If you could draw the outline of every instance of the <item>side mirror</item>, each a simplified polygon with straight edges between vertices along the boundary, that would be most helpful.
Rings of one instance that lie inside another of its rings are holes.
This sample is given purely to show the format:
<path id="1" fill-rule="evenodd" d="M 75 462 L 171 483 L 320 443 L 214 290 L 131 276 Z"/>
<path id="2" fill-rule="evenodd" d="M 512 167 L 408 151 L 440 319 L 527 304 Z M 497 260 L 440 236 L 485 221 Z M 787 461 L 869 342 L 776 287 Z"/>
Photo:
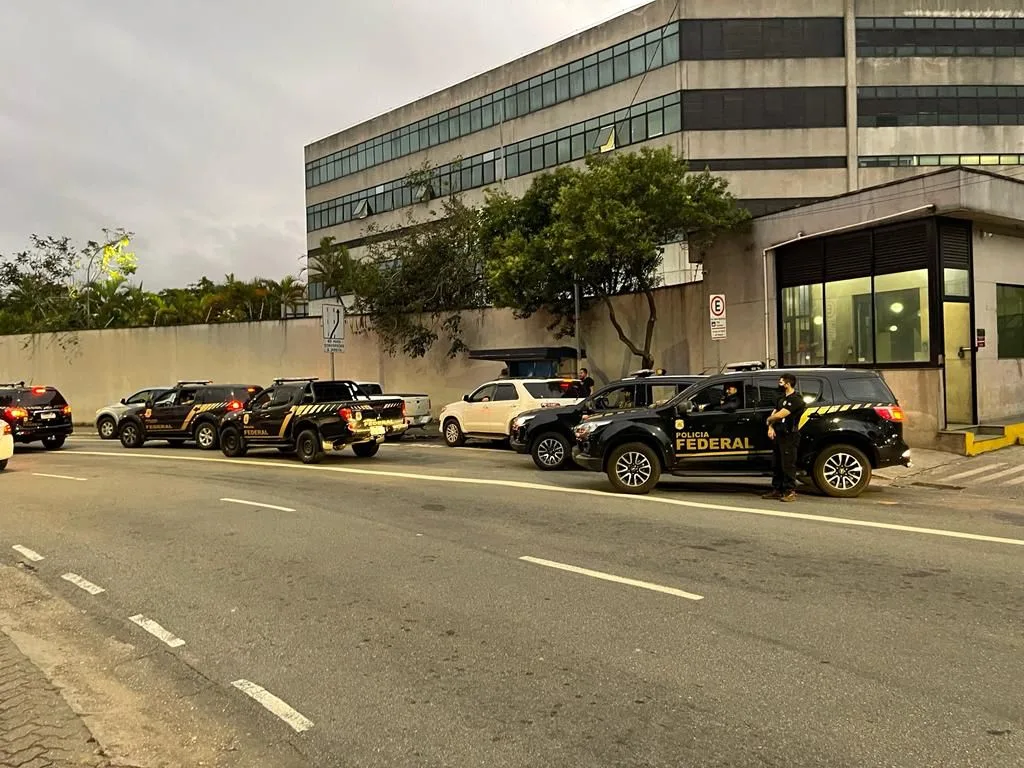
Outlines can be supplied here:
<path id="1" fill-rule="evenodd" d="M 677 405 L 677 412 L 681 414 L 687 414 L 691 413 L 695 410 L 695 406 L 692 400 L 686 399 L 688 400 L 684 400 Z"/>
<path id="2" fill-rule="evenodd" d="M 470 402 L 470 397 L 468 394 L 464 394 L 462 399 L 463 399 L 464 402 Z"/>
<path id="3" fill-rule="evenodd" d="M 127 405 L 127 399 L 125 398 L 121 398 L 120 400 L 120 404 L 125 405 Z"/>

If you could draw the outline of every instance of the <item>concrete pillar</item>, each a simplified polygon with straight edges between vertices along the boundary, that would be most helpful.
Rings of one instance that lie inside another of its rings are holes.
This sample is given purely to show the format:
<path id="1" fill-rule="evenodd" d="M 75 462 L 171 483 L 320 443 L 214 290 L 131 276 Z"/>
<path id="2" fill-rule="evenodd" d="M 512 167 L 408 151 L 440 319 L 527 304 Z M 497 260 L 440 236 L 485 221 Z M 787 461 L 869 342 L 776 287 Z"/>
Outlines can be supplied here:
<path id="1" fill-rule="evenodd" d="M 856 0 L 844 0 L 844 21 L 846 80 L 847 162 L 848 191 L 854 191 L 859 188 L 858 177 L 857 75 L 856 32 Z"/>

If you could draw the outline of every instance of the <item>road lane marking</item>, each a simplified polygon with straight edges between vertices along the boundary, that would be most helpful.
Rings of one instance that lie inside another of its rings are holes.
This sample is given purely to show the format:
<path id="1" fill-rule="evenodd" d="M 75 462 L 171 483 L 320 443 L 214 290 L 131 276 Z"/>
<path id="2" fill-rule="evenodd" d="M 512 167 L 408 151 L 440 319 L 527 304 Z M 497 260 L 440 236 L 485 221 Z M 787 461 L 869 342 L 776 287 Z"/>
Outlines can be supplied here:
<path id="1" fill-rule="evenodd" d="M 968 477 L 975 475 L 1005 466 L 1005 463 L 996 463 L 993 464 L 959 473 L 945 478 L 946 481 L 950 481 Z"/>
<path id="2" fill-rule="evenodd" d="M 295 509 L 279 506 L 257 502 L 243 500 L 230 498 L 221 498 L 219 501 L 269 509 L 286 512 L 295 512 Z"/>
<path id="3" fill-rule="evenodd" d="M 63 475 L 40 473 L 31 473 L 37 477 L 48 478 L 75 481 L 86 481 L 87 478 L 76 477 Z"/>
<path id="4" fill-rule="evenodd" d="M 1016 478 L 1004 482 L 1002 485 L 1013 486 L 1017 485 L 1024 484 L 1024 476 Z"/>
<path id="5" fill-rule="evenodd" d="M 180 647 L 185 645 L 185 641 L 177 637 L 165 629 L 160 624 L 139 614 L 128 619 L 172 648 Z"/>
<path id="6" fill-rule="evenodd" d="M 77 451 L 69 455 L 82 456 L 113 457 L 130 460 L 134 459 L 212 463 L 265 468 L 269 467 L 298 471 L 315 471 L 466 485 L 501 487 L 613 499 L 628 503 L 650 503 L 689 508 L 731 512 L 759 516 L 801 520 L 837 525 L 868 528 L 1024 547 L 1024 540 L 964 532 L 796 512 L 745 507 L 683 500 L 659 496 L 619 494 L 612 492 L 506 480 L 427 475 L 415 473 L 364 469 L 241 459 L 176 456 L 140 453 L 136 451 L 123 453 L 107 452 Z"/>
<path id="7" fill-rule="evenodd" d="M 249 696 L 296 731 L 301 733 L 312 728 L 314 723 L 279 698 L 257 684 L 244 679 L 240 679 L 232 682 L 232 686 Z"/>
<path id="8" fill-rule="evenodd" d="M 691 600 L 698 601 L 704 599 L 703 596 L 677 589 L 649 582 L 641 581 L 548 560 L 523 555 L 520 560 L 551 568 L 562 570 L 612 582 L 619 583 L 676 596 Z"/>
<path id="9" fill-rule="evenodd" d="M 983 482 L 988 482 L 1024 472 L 1024 465 L 1018 465 L 1006 470 L 979 478 Z"/>
<path id="10" fill-rule="evenodd" d="M 61 578 L 77 586 L 92 595 L 97 595 L 104 592 L 106 590 L 76 574 L 68 572 L 62 575 Z"/>
<path id="11" fill-rule="evenodd" d="M 11 548 L 29 560 L 34 562 L 38 562 L 44 559 L 44 557 L 36 552 L 21 545 L 13 545 Z"/>

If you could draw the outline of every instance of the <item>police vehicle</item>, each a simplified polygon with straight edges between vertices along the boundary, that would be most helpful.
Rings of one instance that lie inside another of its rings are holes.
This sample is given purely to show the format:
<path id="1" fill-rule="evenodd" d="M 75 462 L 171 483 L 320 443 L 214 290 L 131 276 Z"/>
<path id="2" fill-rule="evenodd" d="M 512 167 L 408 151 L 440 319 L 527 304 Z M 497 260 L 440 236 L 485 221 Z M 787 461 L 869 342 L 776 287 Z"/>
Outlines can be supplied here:
<path id="1" fill-rule="evenodd" d="M 672 399 L 692 385 L 707 377 L 699 375 L 667 375 L 664 369 L 643 369 L 603 387 L 582 403 L 528 411 L 513 419 L 510 431 L 510 446 L 520 454 L 529 453 L 540 470 L 561 470 L 572 464 L 573 430 L 585 417 L 595 413 L 656 406 Z"/>
<path id="2" fill-rule="evenodd" d="M 208 380 L 198 381 L 181 381 L 155 399 L 129 407 L 121 416 L 117 430 L 121 444 L 127 448 L 141 448 L 148 440 L 165 440 L 175 446 L 193 440 L 201 450 L 212 450 L 218 447 L 218 428 L 221 417 L 227 413 L 241 410 L 250 399 L 262 390 L 258 385 L 235 384 L 214 384 Z"/>
<path id="3" fill-rule="evenodd" d="M 278 378 L 243 409 L 228 413 L 220 424 L 220 443 L 222 451 L 228 457 L 242 457 L 252 448 L 275 448 L 286 454 L 296 453 L 305 464 L 320 462 L 326 451 L 338 451 L 350 446 L 357 457 L 368 458 L 376 455 L 389 430 L 404 425 L 405 401 L 400 397 L 370 397 L 364 393 L 356 382 L 347 380 L 321 381 L 314 377 Z"/>
<path id="4" fill-rule="evenodd" d="M 0 419 L 9 425 L 14 444 L 40 442 L 48 450 L 59 450 L 73 432 L 72 408 L 57 388 L 46 386 L 26 386 L 25 381 L 0 385 Z"/>
<path id="5" fill-rule="evenodd" d="M 910 451 L 903 438 L 904 411 L 881 376 L 873 371 L 853 369 L 747 369 L 712 376 L 661 407 L 595 415 L 586 419 L 573 431 L 578 444 L 573 449 L 574 461 L 588 470 L 606 473 L 616 491 L 641 495 L 652 491 L 663 472 L 684 477 L 770 476 L 772 472 L 772 441 L 768 438 L 766 420 L 780 396 L 777 379 L 785 371 L 797 376 L 797 387 L 807 406 L 798 426 L 800 434 L 798 468 L 805 474 L 799 479 L 834 497 L 857 497 L 867 488 L 874 468 L 910 464 Z"/>

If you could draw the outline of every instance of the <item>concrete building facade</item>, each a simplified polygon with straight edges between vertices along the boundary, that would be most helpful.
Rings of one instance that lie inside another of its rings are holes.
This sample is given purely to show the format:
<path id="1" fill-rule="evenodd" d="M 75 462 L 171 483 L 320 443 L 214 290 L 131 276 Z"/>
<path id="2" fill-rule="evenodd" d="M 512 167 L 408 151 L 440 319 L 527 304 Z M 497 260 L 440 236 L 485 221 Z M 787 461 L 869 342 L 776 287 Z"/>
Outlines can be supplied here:
<path id="1" fill-rule="evenodd" d="M 308 251 L 314 252 L 327 234 L 350 246 L 358 258 L 367 224 L 396 225 L 409 215 L 426 216 L 432 200 L 460 190 L 472 204 L 481 201 L 486 187 L 501 185 L 514 195 L 523 192 L 537 173 L 562 164 L 580 163 L 586 153 L 669 144 L 697 169 L 708 168 L 729 180 L 733 192 L 757 216 L 917 174 L 939 166 L 978 166 L 1009 173 L 1024 172 L 1024 12 L 1019 3 L 988 0 L 783 0 L 761 5 L 729 0 L 657 0 L 536 52 L 306 146 L 305 151 Z M 664 279 L 668 284 L 702 279 L 679 246 L 667 250 Z M 428 166 L 436 169 L 432 183 L 414 190 L 406 182 L 410 171 Z M 310 282 L 311 314 L 324 294 L 313 273 Z"/>

